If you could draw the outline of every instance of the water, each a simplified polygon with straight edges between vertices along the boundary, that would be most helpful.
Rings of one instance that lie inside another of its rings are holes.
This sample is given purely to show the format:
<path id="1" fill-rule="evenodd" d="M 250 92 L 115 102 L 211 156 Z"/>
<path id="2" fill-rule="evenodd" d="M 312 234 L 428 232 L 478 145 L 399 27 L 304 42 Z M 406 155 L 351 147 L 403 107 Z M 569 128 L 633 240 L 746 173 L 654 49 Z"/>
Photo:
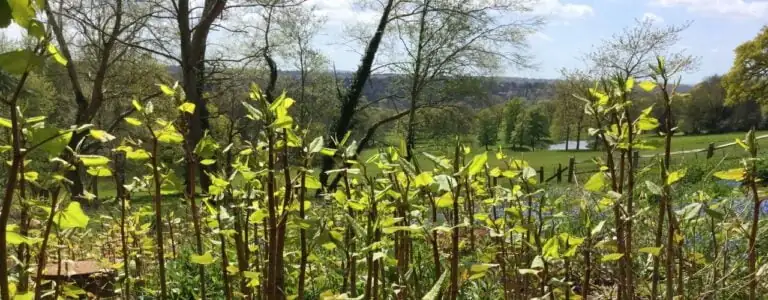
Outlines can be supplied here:
<path id="1" fill-rule="evenodd" d="M 564 142 L 560 142 L 562 143 L 553 144 L 549 146 L 548 150 L 565 150 L 566 148 L 566 143 Z M 588 145 L 588 141 L 583 140 L 579 142 L 579 149 L 582 150 L 587 149 Z M 567 143 L 569 151 L 570 150 L 575 150 L 577 145 L 577 141 L 570 141 Z"/>

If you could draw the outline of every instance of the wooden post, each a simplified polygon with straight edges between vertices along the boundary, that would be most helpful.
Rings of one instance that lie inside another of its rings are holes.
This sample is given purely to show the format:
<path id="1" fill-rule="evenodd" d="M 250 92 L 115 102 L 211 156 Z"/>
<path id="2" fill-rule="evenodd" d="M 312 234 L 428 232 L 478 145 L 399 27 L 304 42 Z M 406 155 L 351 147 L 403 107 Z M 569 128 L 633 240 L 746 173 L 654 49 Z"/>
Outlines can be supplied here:
<path id="1" fill-rule="evenodd" d="M 574 179 L 575 171 L 575 157 L 571 156 L 569 160 L 568 173 L 568 183 L 573 183 Z"/>
<path id="2" fill-rule="evenodd" d="M 539 181 L 540 183 L 544 183 L 545 178 L 544 175 L 544 168 L 542 165 L 539 169 Z"/>
<path id="3" fill-rule="evenodd" d="M 640 155 L 639 156 L 639 151 L 634 151 L 633 154 L 633 162 L 632 162 L 635 169 L 637 169 L 639 165 Z"/>
<path id="4" fill-rule="evenodd" d="M 560 183 L 562 182 L 562 173 L 564 170 L 562 168 L 562 164 L 560 163 L 558 164 L 557 177 L 557 182 Z"/>
<path id="5" fill-rule="evenodd" d="M 715 146 L 714 143 L 710 143 L 708 146 L 707 151 L 707 159 L 709 159 L 713 157 L 714 155 Z"/>

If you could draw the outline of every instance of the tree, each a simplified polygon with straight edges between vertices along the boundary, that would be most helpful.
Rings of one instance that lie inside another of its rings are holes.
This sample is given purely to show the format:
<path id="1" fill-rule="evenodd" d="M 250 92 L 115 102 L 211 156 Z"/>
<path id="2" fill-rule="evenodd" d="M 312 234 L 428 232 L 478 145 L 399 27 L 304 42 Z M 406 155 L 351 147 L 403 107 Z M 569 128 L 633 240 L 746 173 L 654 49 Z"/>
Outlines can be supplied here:
<path id="1" fill-rule="evenodd" d="M 503 110 L 504 116 L 504 122 L 503 143 L 507 144 L 512 143 L 513 149 L 515 145 L 515 141 L 513 138 L 516 130 L 516 126 L 518 122 L 518 118 L 520 117 L 524 110 L 523 103 L 521 98 L 514 98 L 506 103 Z"/>
<path id="2" fill-rule="evenodd" d="M 753 100 L 765 106 L 768 102 L 768 26 L 764 26 L 754 39 L 746 42 L 737 47 L 735 51 L 736 56 L 733 65 L 727 74 L 723 77 L 724 86 L 727 91 L 727 101 L 730 103 L 736 103 L 749 100 Z"/>
<path id="3" fill-rule="evenodd" d="M 527 108 L 519 119 L 517 124 L 514 138 L 520 146 L 529 146 L 531 151 L 544 144 L 549 136 L 549 121 L 544 113 L 542 111 L 544 107 L 539 105 L 537 106 L 532 106 Z"/>
<path id="4" fill-rule="evenodd" d="M 476 121 L 477 139 L 480 144 L 484 146 L 487 151 L 490 145 L 491 146 L 497 143 L 501 125 L 502 116 L 499 112 L 498 108 L 488 108 L 480 111 L 475 117 Z"/>
<path id="5" fill-rule="evenodd" d="M 115 99 L 106 94 L 106 86 L 117 63 L 122 62 L 129 48 L 121 44 L 119 40 L 135 41 L 149 16 L 139 7 L 126 7 L 126 0 L 118 0 L 105 5 L 99 1 L 72 1 L 62 0 L 57 4 L 51 1 L 45 6 L 45 12 L 52 32 L 64 58 L 69 61 L 66 68 L 76 110 L 74 124 L 78 126 L 90 123 L 105 103 Z M 80 174 L 83 170 L 79 164 L 75 164 L 75 170 L 69 172 L 68 178 L 72 183 L 71 187 L 73 195 L 80 197 L 83 193 L 83 186 Z M 69 147 L 75 150 L 88 133 L 87 131 L 73 134 Z M 75 57 L 74 53 L 83 53 L 82 57 Z M 74 34 L 74 39 L 67 36 L 68 32 Z"/>

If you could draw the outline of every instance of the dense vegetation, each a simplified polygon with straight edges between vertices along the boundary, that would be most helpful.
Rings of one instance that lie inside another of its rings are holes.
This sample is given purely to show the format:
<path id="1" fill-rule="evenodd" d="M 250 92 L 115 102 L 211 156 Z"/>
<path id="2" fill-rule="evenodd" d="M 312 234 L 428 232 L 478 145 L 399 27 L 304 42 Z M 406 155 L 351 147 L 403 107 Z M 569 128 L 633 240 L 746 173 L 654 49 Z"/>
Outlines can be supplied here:
<path id="1" fill-rule="evenodd" d="M 764 212 L 765 164 L 758 145 L 768 78 L 768 27 L 738 49 L 733 69 L 722 78 L 713 77 L 683 93 L 679 77 L 696 65 L 696 58 L 671 49 L 686 26 L 660 26 L 641 20 L 587 54 L 589 70 L 566 70 L 550 90 L 553 100 L 515 99 L 481 109 L 488 82 L 475 73 L 526 62 L 521 52 L 527 36 L 542 23 L 536 18 L 502 24 L 496 14 L 525 12 L 523 1 L 462 2 L 438 0 L 383 0 L 375 32 L 360 37 L 365 49 L 359 69 L 344 83 L 324 70 L 324 58 L 309 46 L 318 22 L 300 1 L 101 1 L 0 0 L 0 27 L 17 26 L 26 29 L 26 39 L 0 52 L 0 155 L 7 163 L 2 171 L 4 186 L 0 214 L 0 300 L 78 298 L 97 291 L 67 276 L 69 262 L 95 261 L 115 285 L 105 291 L 123 299 L 758 299 L 768 291 Z M 593 172 L 572 174 L 568 184 L 543 183 L 534 165 L 508 150 L 529 151 L 560 139 L 590 139 Z M 724 157 L 680 161 L 673 156 L 679 134 L 747 131 Z M 209 33 L 215 29 L 249 33 L 257 48 L 242 60 L 258 60 L 266 69 L 238 68 L 240 61 L 207 53 Z M 385 65 L 395 72 L 392 94 L 378 99 L 365 98 L 380 46 L 400 42 Z M 256 15 L 258 25 L 229 23 L 225 13 Z M 296 62 L 297 76 L 279 76 L 278 63 Z M 167 61 L 179 66 L 179 71 L 168 73 Z M 641 152 L 656 154 L 638 161 Z"/>

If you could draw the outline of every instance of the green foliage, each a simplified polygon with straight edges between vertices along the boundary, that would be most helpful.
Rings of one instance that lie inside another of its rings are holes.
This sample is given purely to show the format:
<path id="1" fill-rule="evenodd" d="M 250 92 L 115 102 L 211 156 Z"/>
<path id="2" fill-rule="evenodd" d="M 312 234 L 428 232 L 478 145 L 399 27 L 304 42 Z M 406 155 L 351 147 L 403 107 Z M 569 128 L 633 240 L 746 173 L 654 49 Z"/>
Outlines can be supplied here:
<path id="1" fill-rule="evenodd" d="M 723 84 L 727 92 L 727 100 L 732 103 L 736 103 L 751 100 L 764 104 L 768 101 L 768 76 L 765 75 L 768 68 L 768 39 L 768 27 L 764 27 L 753 40 L 744 43 L 735 49 L 736 55 L 733 65 L 730 70 L 723 78 Z"/>

